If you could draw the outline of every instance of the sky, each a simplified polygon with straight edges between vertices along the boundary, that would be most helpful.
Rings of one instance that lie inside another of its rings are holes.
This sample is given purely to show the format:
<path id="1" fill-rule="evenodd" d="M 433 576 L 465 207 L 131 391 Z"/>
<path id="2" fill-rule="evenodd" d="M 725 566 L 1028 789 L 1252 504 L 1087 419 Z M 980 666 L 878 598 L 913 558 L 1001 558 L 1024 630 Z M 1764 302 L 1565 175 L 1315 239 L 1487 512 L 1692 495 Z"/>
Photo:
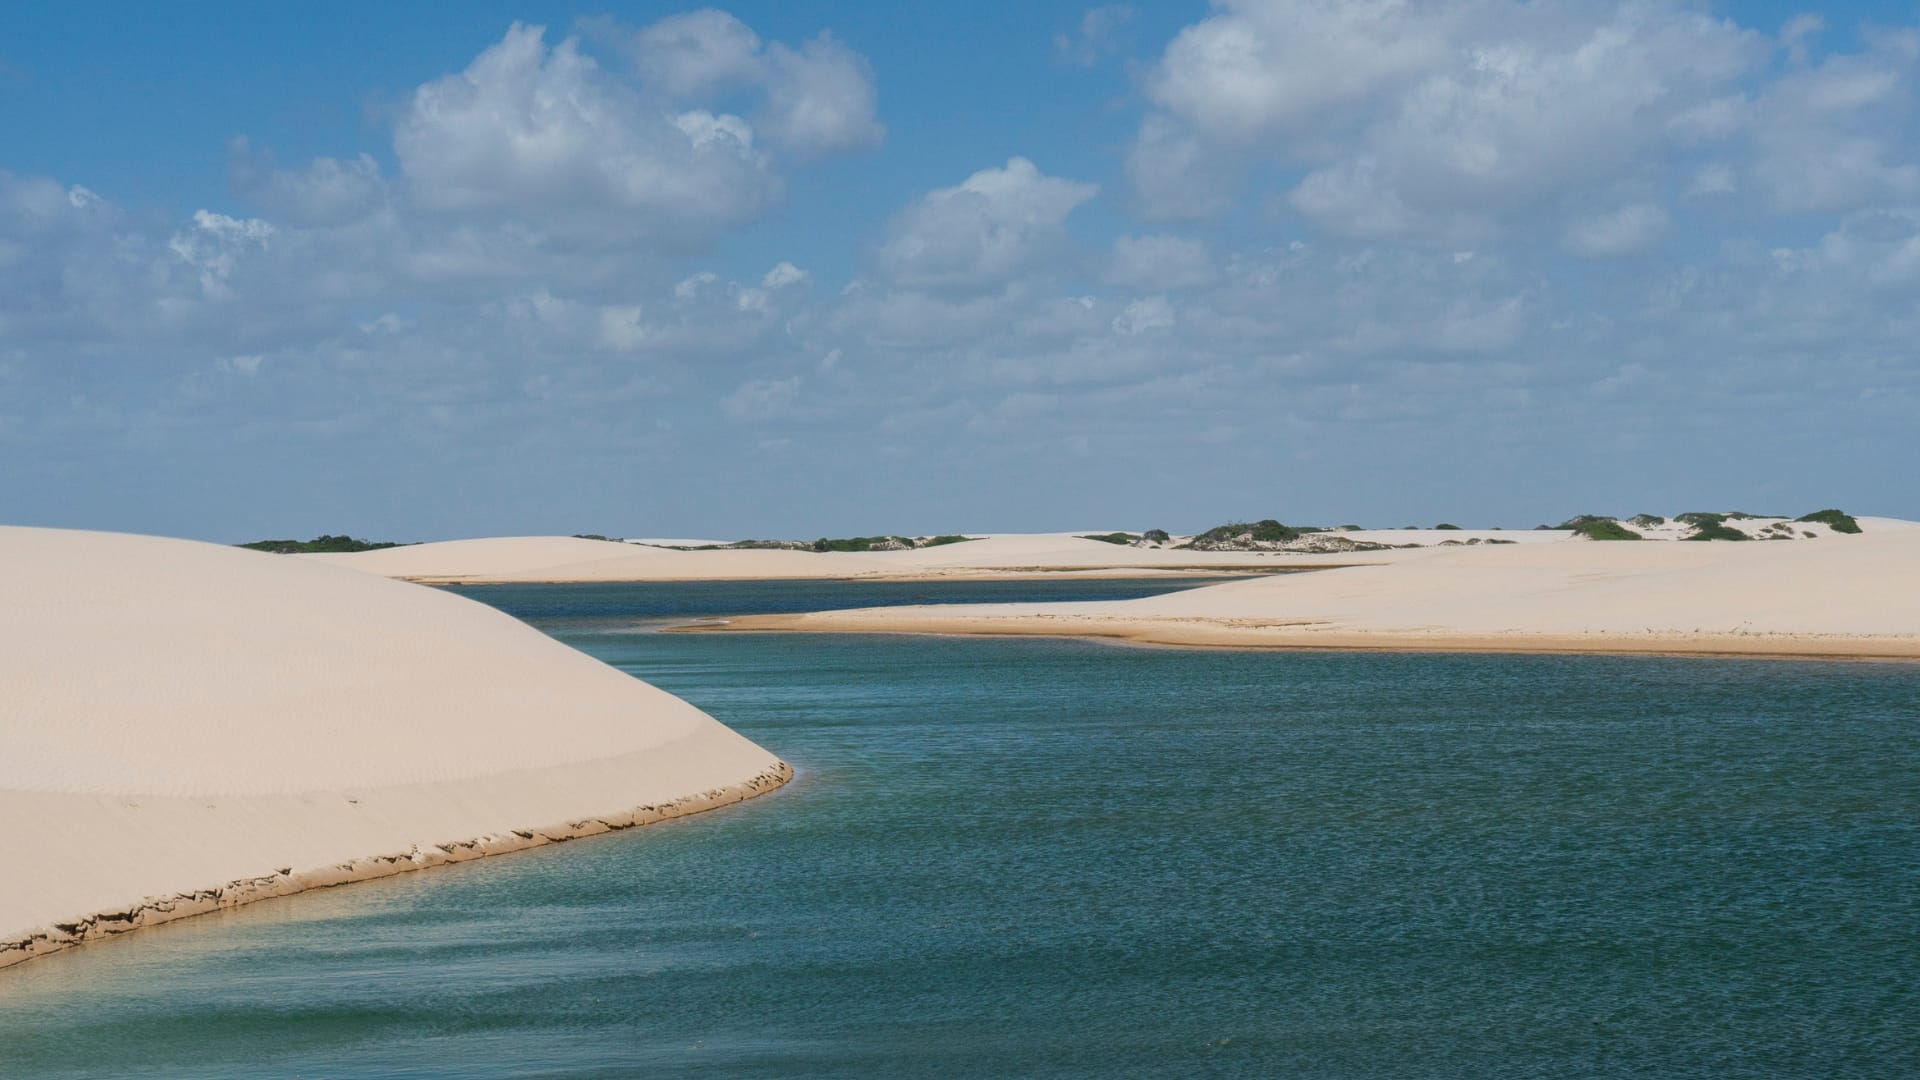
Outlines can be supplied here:
<path id="1" fill-rule="evenodd" d="M 1224 0 L 1217 3 L 742 4 L 702 9 L 640 4 L 16 5 L 0 15 L 0 522 L 239 540 L 341 533 L 395 541 L 538 533 L 721 537 L 1208 527 L 1228 520 L 1527 527 L 1584 513 L 1844 510 L 1920 519 L 1920 4 Z"/>

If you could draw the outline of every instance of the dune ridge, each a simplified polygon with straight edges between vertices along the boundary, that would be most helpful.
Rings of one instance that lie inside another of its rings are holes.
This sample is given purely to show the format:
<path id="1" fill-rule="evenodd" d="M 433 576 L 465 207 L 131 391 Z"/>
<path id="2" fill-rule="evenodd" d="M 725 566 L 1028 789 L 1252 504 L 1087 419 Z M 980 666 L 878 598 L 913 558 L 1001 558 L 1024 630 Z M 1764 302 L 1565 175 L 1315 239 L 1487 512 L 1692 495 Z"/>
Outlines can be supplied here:
<path id="1" fill-rule="evenodd" d="M 1868 533 L 1797 543 L 1610 543 L 1586 541 L 1397 551 L 1393 559 L 1315 573 L 1268 576 L 1128 601 L 883 608 L 740 618 L 688 629 L 982 634 L 1110 637 L 1147 643 L 1206 646 L 1473 651 L 1613 652 L 1920 659 L 1920 531 L 1883 521 Z"/>
<path id="2" fill-rule="evenodd" d="M 0 966 L 143 926 L 260 899 L 616 830 L 728 804 L 777 788 L 793 774 L 785 763 L 687 703 L 567 647 L 491 608 L 448 594 L 294 558 L 171 539 L 0 526 L 0 685 L 0 719 Z"/>
<path id="3" fill-rule="evenodd" d="M 705 580 L 911 578 L 1075 572 L 1093 574 L 1267 572 L 1279 569 L 1366 563 L 1395 552 L 1357 552 L 1334 557 L 1262 552 L 1218 552 L 1135 548 L 1088 540 L 1074 534 L 987 534 L 968 542 L 909 550 L 861 552 L 816 552 L 782 549 L 678 550 L 628 543 L 559 537 L 514 537 L 446 541 L 357 553 L 288 556 L 381 575 L 432 584 L 542 583 Z"/>

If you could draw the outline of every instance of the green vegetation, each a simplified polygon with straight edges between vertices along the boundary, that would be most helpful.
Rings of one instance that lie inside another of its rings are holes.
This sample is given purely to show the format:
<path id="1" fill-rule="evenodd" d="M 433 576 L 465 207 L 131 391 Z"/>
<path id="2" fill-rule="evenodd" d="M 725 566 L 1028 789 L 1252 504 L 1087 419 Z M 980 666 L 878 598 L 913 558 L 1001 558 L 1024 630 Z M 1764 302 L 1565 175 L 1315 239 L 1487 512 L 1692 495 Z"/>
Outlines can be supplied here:
<path id="1" fill-rule="evenodd" d="M 372 542 L 345 535 L 323 535 L 310 540 L 300 541 L 287 539 L 258 541 L 237 545 L 242 548 L 278 554 L 313 553 L 350 553 L 390 548 L 404 545 L 394 542 Z"/>
<path id="2" fill-rule="evenodd" d="M 1355 531 L 1362 531 L 1362 527 L 1356 524 L 1345 524 L 1337 527 L 1337 531 L 1344 531 L 1348 532 Z"/>
<path id="3" fill-rule="evenodd" d="M 1795 518 L 1796 522 L 1808 523 L 1809 522 L 1827 524 L 1835 533 L 1857 534 L 1862 531 L 1856 519 L 1838 509 L 1824 509 Z"/>
<path id="4" fill-rule="evenodd" d="M 895 550 L 910 549 L 917 546 L 913 538 L 896 536 L 872 536 L 831 539 L 822 537 L 812 543 L 811 550 L 818 552 L 863 552 L 875 550 Z"/>
<path id="5" fill-rule="evenodd" d="M 1610 541 L 1640 540 L 1645 539 L 1642 535 L 1622 525 L 1614 517 L 1595 515 L 1579 515 L 1561 524 L 1559 528 L 1572 531 L 1591 540 Z"/>
<path id="6" fill-rule="evenodd" d="M 1301 534 L 1299 530 L 1283 524 L 1273 519 L 1265 519 L 1252 523 L 1232 523 L 1212 528 L 1194 538 L 1193 546 L 1239 542 L 1279 543 L 1297 539 Z"/>
<path id="7" fill-rule="evenodd" d="M 1662 516 L 1642 513 L 1634 516 L 1629 520 L 1631 524 L 1641 528 L 1647 528 L 1664 525 L 1668 519 Z"/>
<path id="8" fill-rule="evenodd" d="M 1115 532 L 1106 534 L 1082 535 L 1078 538 L 1125 546 L 1132 544 L 1142 538 L 1133 534 L 1122 532 Z"/>
<path id="9" fill-rule="evenodd" d="M 1709 512 L 1689 512 L 1676 515 L 1674 520 L 1694 526 L 1694 532 L 1682 539 L 1693 541 L 1743 541 L 1751 538 L 1745 533 L 1724 523 L 1730 518 L 1745 519 L 1754 516 L 1738 512 L 1721 513 Z"/>
<path id="10" fill-rule="evenodd" d="M 619 542 L 624 542 L 621 538 L 611 537 L 599 534 L 572 534 L 574 538 L 600 541 Z"/>
<path id="11" fill-rule="evenodd" d="M 1690 541 L 1743 541 L 1751 539 L 1749 535 L 1736 528 L 1722 524 L 1697 526 L 1694 532 L 1683 539 Z"/>
<path id="12" fill-rule="evenodd" d="M 968 541 L 976 538 L 956 534 L 949 534 L 922 539 L 897 535 L 888 535 L 841 538 L 821 538 L 811 543 L 788 544 L 781 542 L 766 542 L 767 546 L 785 546 L 820 552 L 857 552 L 899 550 L 938 546 Z"/>
<path id="13" fill-rule="evenodd" d="M 1454 524 L 1444 522 L 1433 526 L 1435 530 L 1461 531 L 1461 527 Z"/>
<path id="14" fill-rule="evenodd" d="M 1169 542 L 1171 538 L 1169 534 L 1166 530 L 1158 529 L 1151 529 L 1142 534 L 1142 539 L 1149 542 L 1162 543 Z"/>

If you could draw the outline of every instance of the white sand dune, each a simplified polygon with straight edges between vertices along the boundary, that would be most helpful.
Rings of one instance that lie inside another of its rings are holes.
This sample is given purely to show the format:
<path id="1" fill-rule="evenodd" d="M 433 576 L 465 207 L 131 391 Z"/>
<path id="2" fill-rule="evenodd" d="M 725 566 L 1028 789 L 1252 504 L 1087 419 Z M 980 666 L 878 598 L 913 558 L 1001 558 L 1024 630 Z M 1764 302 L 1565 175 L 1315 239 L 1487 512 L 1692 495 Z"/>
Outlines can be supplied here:
<path id="1" fill-rule="evenodd" d="M 509 537 L 446 541 L 349 554 L 302 555 L 299 559 L 323 562 L 381 576 L 436 583 L 585 582 L 858 577 L 872 569 L 861 555 L 780 550 L 683 551 L 621 542 L 585 540 L 568 537 Z"/>
<path id="2" fill-rule="evenodd" d="M 564 537 L 514 537 L 437 542 L 360 553 L 298 556 L 379 575 L 435 583 L 573 582 L 934 577 L 1029 572 L 1078 572 L 1099 573 L 1265 569 L 1288 564 L 1316 565 L 1365 563 L 1394 557 L 1395 552 L 1352 553 L 1336 556 L 1136 548 L 1083 539 L 1071 534 L 989 534 L 966 542 L 910 550 L 851 553 L 767 549 L 687 551 Z"/>
<path id="3" fill-rule="evenodd" d="M 619 828 L 729 803 L 777 787 L 791 773 L 783 762 L 688 704 L 565 646 L 499 612 L 461 598 L 309 561 L 198 543 L 114 534 L 0 527 L 0 828 L 0 966 L 96 937 L 238 903 Z"/>
<path id="4" fill-rule="evenodd" d="M 907 607 L 732 619 L 729 629 L 1096 635 L 1177 644 L 1291 647 L 1476 649 L 1920 657 L 1920 530 L 1869 521 L 1865 534 L 1800 542 L 1618 543 L 1579 541 L 1398 551 L 1382 564 L 1247 580 L 1127 602 Z"/>

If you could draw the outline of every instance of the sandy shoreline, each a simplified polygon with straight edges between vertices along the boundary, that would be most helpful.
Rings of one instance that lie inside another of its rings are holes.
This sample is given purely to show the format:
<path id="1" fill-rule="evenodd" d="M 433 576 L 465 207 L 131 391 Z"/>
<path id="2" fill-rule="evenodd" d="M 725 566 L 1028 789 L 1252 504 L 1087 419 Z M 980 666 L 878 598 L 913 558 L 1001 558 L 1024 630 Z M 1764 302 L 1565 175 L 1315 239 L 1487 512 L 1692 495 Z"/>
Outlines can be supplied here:
<path id="1" fill-rule="evenodd" d="M 416 841 L 325 864 L 276 866 L 265 872 L 170 892 L 154 892 L 134 901 L 53 920 L 29 931 L 0 934 L 0 968 L 90 942 L 181 919 L 261 901 L 562 842 L 637 827 L 731 805 L 775 790 L 792 778 L 792 769 L 782 761 L 756 777 L 661 802 L 557 819 L 426 844 Z M 219 842 L 251 849 L 272 848 L 273 842 L 246 823 L 266 821 L 284 824 L 297 816 L 300 830 L 354 831 L 355 823 L 331 800 L 274 797 L 231 800 L 142 798 L 104 801 L 88 797 L 36 794 L 32 800 L 10 791 L 0 793 L 0 822 L 55 815 L 65 824 L 137 838 L 163 828 L 192 828 L 204 843 Z M 420 793 L 359 792 L 351 801 L 352 817 L 417 811 Z M 482 787 L 471 786 L 466 791 L 445 794 L 452 802 L 473 802 L 485 797 Z M 523 779 L 506 774 L 496 782 L 500 794 L 511 798 L 510 786 Z M 579 784 L 579 770 L 570 770 L 563 782 Z"/>
<path id="2" fill-rule="evenodd" d="M 853 612 L 746 616 L 666 628 L 671 633 L 860 633 L 953 636 L 1097 638 L 1150 646 L 1285 651 L 1344 651 L 1630 655 L 1920 661 L 1920 635 L 1898 638 L 1879 636 L 1591 634 L 1587 635 L 1419 633 L 1348 631 L 1237 620 L 1134 619 L 1045 615 L 985 618 L 920 616 L 852 618 Z"/>
<path id="3" fill-rule="evenodd" d="M 682 629 L 698 631 L 802 631 L 1104 637 L 1146 644 L 1234 648 L 1587 653 L 1848 658 L 1920 660 L 1920 529 L 1889 529 L 1882 532 L 1796 543 L 1608 543 L 1587 541 L 1393 552 L 1394 560 L 1308 573 L 1251 578 L 1134 600 L 1080 603 L 919 606 L 747 617 Z"/>
<path id="4" fill-rule="evenodd" d="M 447 593 L 310 562 L 185 541 L 61 530 L 0 528 L 0 747 L 0 967 L 103 937 L 220 908 L 640 825 L 739 801 L 777 788 L 792 775 L 786 763 L 687 703 L 581 653 L 489 607 Z"/>

